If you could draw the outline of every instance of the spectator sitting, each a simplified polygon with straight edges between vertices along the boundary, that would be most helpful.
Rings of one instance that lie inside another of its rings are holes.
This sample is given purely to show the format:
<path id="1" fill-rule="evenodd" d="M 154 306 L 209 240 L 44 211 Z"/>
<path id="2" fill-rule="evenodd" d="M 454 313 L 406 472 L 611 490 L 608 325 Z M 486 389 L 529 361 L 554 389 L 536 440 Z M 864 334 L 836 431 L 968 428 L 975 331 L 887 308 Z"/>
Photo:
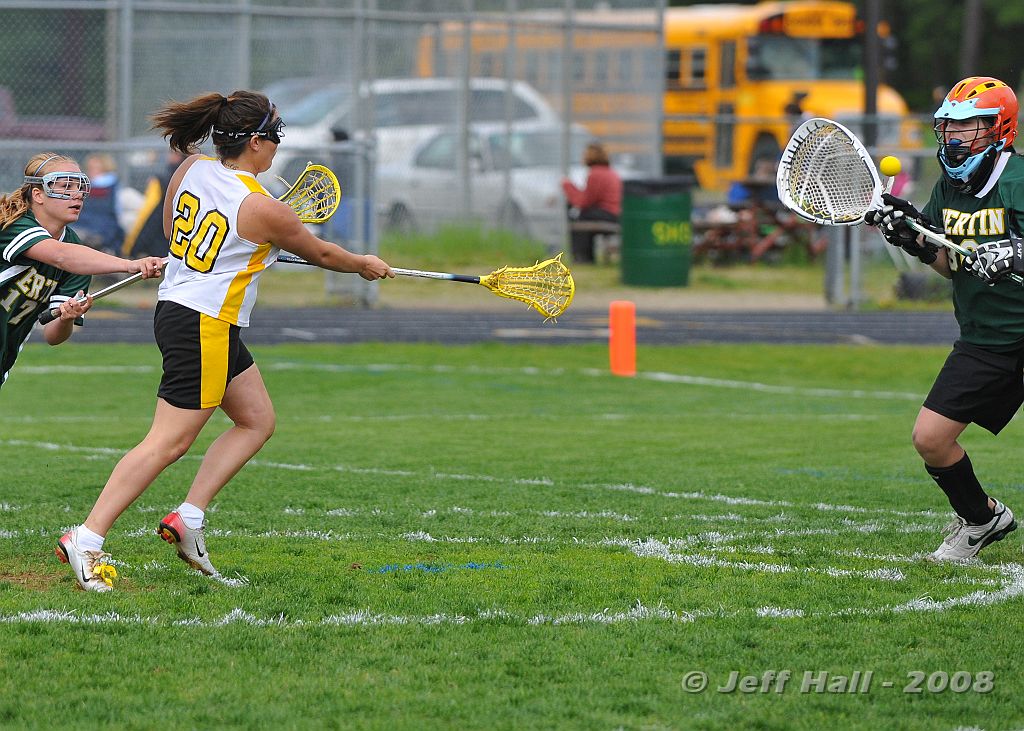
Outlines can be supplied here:
<path id="1" fill-rule="evenodd" d="M 601 144 L 596 142 L 586 145 L 582 161 L 589 169 L 585 187 L 582 191 L 567 179 L 563 179 L 562 185 L 569 207 L 570 227 L 573 221 L 604 221 L 617 223 L 621 214 L 622 194 L 622 182 L 618 174 L 610 168 L 608 155 Z M 571 235 L 572 261 L 579 263 L 594 263 L 594 244 L 595 232 L 572 230 Z"/>
<path id="2" fill-rule="evenodd" d="M 83 243 L 96 249 L 112 254 L 120 251 L 124 236 L 124 232 L 120 222 L 121 207 L 120 188 L 115 163 L 111 155 L 104 153 L 91 153 L 85 159 L 85 171 L 91 181 L 91 191 L 87 202 L 83 207 L 76 229 Z"/>

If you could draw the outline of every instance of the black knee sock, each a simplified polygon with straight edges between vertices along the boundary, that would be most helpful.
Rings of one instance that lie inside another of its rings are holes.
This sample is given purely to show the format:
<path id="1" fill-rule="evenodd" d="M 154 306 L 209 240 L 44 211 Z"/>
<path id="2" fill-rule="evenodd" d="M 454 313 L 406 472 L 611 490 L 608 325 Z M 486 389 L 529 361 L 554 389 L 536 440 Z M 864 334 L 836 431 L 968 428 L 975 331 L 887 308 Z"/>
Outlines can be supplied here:
<path id="1" fill-rule="evenodd" d="M 975 524 L 984 524 L 992 519 L 993 513 L 988 503 L 988 497 L 974 473 L 973 466 L 966 452 L 960 461 L 948 467 L 938 468 L 925 464 L 926 470 L 946 495 L 954 511 L 970 523 Z"/>

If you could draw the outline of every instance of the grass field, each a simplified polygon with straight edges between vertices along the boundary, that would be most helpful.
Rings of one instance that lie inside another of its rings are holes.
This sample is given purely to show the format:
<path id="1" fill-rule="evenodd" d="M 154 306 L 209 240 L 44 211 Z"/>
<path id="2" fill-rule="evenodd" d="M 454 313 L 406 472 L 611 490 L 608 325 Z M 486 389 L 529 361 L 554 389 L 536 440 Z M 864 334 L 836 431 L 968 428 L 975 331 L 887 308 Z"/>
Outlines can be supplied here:
<path id="1" fill-rule="evenodd" d="M 909 429 L 945 348 L 719 346 L 641 349 L 635 380 L 609 376 L 603 347 L 479 346 L 456 348 L 393 345 L 253 347 L 279 411 L 278 433 L 211 506 L 208 544 L 215 564 L 244 586 L 230 587 L 191 572 L 154 533 L 157 520 L 183 497 L 199 456 L 225 422 L 216 418 L 189 455 L 168 470 L 116 524 L 106 543 L 121 574 L 113 594 L 86 595 L 52 553 L 60 533 L 84 517 L 118 456 L 142 437 L 149 425 L 159 363 L 155 347 L 67 345 L 53 350 L 30 344 L 1 394 L 0 418 L 0 727 L 6 728 L 671 729 L 1009 729 L 1024 726 L 1019 652 L 1024 571 L 1019 532 L 967 565 L 931 565 L 921 559 L 939 543 L 949 509 L 909 445 Z M 1018 512 L 1024 511 L 1024 430 L 1015 421 L 998 440 L 971 428 L 963 438 L 984 484 Z M 751 677 L 728 693 L 730 672 Z"/>

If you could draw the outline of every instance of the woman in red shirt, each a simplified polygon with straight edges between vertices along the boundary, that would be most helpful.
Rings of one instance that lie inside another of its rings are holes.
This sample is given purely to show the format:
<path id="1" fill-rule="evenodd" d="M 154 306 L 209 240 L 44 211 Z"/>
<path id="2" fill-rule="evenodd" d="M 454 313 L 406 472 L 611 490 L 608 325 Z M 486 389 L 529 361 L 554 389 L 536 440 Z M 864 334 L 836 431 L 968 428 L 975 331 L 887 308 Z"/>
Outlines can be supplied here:
<path id="1" fill-rule="evenodd" d="M 618 174 L 610 168 L 608 155 L 601 144 L 596 142 L 587 145 L 582 160 L 589 170 L 585 188 L 581 191 L 569 179 L 563 179 L 562 186 L 570 208 L 570 228 L 575 221 L 604 221 L 617 223 L 621 214 L 622 182 Z M 597 232 L 585 230 L 571 230 L 573 261 L 579 263 L 594 263 L 594 239 Z"/>

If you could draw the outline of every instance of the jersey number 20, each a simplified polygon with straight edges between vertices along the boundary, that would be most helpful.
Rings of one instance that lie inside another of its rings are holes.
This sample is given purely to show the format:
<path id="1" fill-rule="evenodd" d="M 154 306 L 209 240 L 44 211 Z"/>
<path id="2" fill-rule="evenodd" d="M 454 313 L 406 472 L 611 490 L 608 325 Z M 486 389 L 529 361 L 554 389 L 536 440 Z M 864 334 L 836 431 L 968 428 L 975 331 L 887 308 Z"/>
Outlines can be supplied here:
<path id="1" fill-rule="evenodd" d="M 183 191 L 178 194 L 173 222 L 169 250 L 172 255 L 182 260 L 186 266 L 196 271 L 205 273 L 211 270 L 222 245 L 229 231 L 229 225 L 225 216 L 217 210 L 208 211 L 197 223 L 196 216 L 201 206 L 198 198 L 188 191 Z"/>

